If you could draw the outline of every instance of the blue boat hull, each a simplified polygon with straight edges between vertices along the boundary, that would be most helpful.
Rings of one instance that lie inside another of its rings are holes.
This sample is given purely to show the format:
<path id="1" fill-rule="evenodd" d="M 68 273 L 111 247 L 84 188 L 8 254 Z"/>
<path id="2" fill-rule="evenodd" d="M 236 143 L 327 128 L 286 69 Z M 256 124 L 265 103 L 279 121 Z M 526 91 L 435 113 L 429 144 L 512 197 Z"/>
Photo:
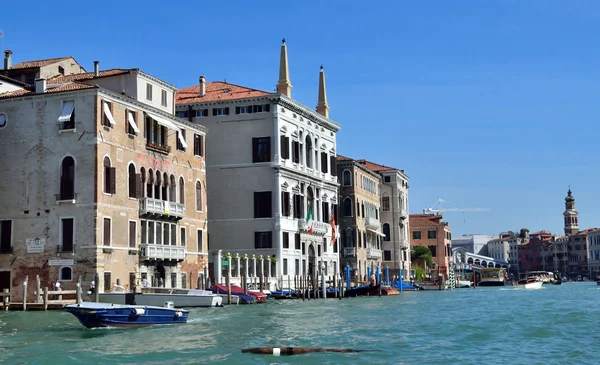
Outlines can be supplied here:
<path id="1" fill-rule="evenodd" d="M 138 327 L 159 324 L 170 324 L 187 323 L 188 311 L 178 309 L 147 306 L 136 306 L 98 303 L 83 303 L 79 305 L 67 305 L 64 310 L 74 315 L 82 325 L 88 328 L 107 327 Z"/>

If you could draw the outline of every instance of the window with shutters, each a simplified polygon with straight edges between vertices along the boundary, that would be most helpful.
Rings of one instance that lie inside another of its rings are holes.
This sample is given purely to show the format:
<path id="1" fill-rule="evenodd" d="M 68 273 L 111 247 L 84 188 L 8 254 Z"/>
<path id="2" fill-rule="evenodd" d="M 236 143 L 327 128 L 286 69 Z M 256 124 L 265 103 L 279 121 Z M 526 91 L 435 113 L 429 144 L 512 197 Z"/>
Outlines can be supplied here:
<path id="1" fill-rule="evenodd" d="M 295 250 L 300 250 L 301 248 L 301 237 L 299 233 L 296 233 L 295 236 Z"/>
<path id="2" fill-rule="evenodd" d="M 137 236 L 137 222 L 135 221 L 129 221 L 129 247 L 134 249 L 137 245 L 136 246 Z"/>
<path id="3" fill-rule="evenodd" d="M 327 173 L 328 171 L 328 154 L 325 152 L 321 152 L 321 172 L 323 173 Z"/>
<path id="4" fill-rule="evenodd" d="M 336 155 L 331 155 L 330 158 L 330 174 L 333 176 L 337 176 Z"/>
<path id="5" fill-rule="evenodd" d="M 300 163 L 300 145 L 299 141 L 292 141 L 292 162 L 295 163 Z"/>
<path id="6" fill-rule="evenodd" d="M 252 153 L 253 163 L 266 162 L 271 161 L 271 154 L 270 150 L 271 144 L 270 137 L 258 137 L 252 139 Z"/>
<path id="7" fill-rule="evenodd" d="M 288 192 L 282 192 L 282 197 L 281 201 L 282 205 L 282 215 L 286 217 L 290 217 L 291 215 L 291 210 L 290 193 Z"/>
<path id="8" fill-rule="evenodd" d="M 252 106 L 243 106 L 239 107 L 236 107 L 236 114 L 245 114 L 252 113 Z"/>
<path id="9" fill-rule="evenodd" d="M 255 249 L 261 249 L 272 248 L 272 232 L 270 231 L 266 231 L 264 232 L 255 232 Z"/>
<path id="10" fill-rule="evenodd" d="M 111 162 L 109 157 L 105 156 L 103 163 L 104 169 L 104 193 L 109 194 L 116 194 L 116 168 L 111 167 Z"/>
<path id="11" fill-rule="evenodd" d="M 390 226 L 388 223 L 384 223 L 383 226 L 383 234 L 385 235 L 384 240 L 385 241 L 389 241 L 391 240 L 390 231 Z"/>
<path id="12" fill-rule="evenodd" d="M 75 162 L 72 156 L 67 156 L 62 160 L 60 172 L 60 184 L 58 200 L 70 200 L 75 199 L 74 185 L 75 181 Z"/>
<path id="13" fill-rule="evenodd" d="M 60 236 L 60 244 L 58 248 L 58 252 L 73 252 L 74 246 L 74 218 L 61 218 L 60 223 L 60 229 L 61 227 Z"/>
<path id="14" fill-rule="evenodd" d="M 12 220 L 0 220 L 0 254 L 5 253 L 12 253 Z"/>
<path id="15" fill-rule="evenodd" d="M 303 201 L 303 196 L 295 194 L 294 193 L 293 198 L 294 208 L 293 206 L 294 214 L 294 218 L 303 218 L 304 210 L 303 204 L 304 200 Z"/>
<path id="16" fill-rule="evenodd" d="M 227 108 L 213 108 L 212 111 L 213 116 L 218 116 L 229 115 L 229 107 L 225 107 Z"/>
<path id="17" fill-rule="evenodd" d="M 181 151 L 185 151 L 185 149 L 183 145 L 180 140 L 180 139 L 184 139 L 182 140 L 186 141 L 186 130 L 184 129 L 180 129 L 182 130 L 176 131 L 177 136 L 176 141 L 176 146 L 177 150 Z"/>
<path id="18" fill-rule="evenodd" d="M 325 223 L 329 223 L 330 217 L 330 206 L 328 202 L 322 202 L 322 221 Z"/>
<path id="19" fill-rule="evenodd" d="M 185 204 L 185 190 L 184 179 L 185 178 L 181 177 L 179 179 L 179 203 L 181 204 Z"/>
<path id="20" fill-rule="evenodd" d="M 106 246 L 110 246 L 111 244 L 111 218 L 104 217 L 103 220 L 103 245 Z"/>
<path id="21" fill-rule="evenodd" d="M 196 194 L 196 211 L 201 212 L 203 211 L 203 201 L 202 190 L 202 186 L 200 181 L 197 181 L 196 184 L 195 188 Z"/>
<path id="22" fill-rule="evenodd" d="M 286 160 L 290 158 L 290 138 L 284 135 L 280 135 L 280 148 L 281 158 Z"/>
<path id="23" fill-rule="evenodd" d="M 195 117 L 208 117 L 208 109 L 203 109 L 199 110 L 196 110 L 195 113 Z M 187 118 L 187 115 L 186 116 Z"/>
<path id="24" fill-rule="evenodd" d="M 169 184 L 169 201 L 171 202 L 175 202 L 178 200 L 176 199 L 177 187 L 175 177 L 174 175 L 170 175 Z"/>
<path id="25" fill-rule="evenodd" d="M 264 192 L 254 192 L 254 218 L 268 218 L 272 217 L 272 206 L 271 191 L 266 191 Z"/>
<path id="26" fill-rule="evenodd" d="M 131 162 L 128 167 L 128 190 L 129 188 L 128 194 L 129 198 L 137 198 L 138 196 L 137 187 L 138 189 L 138 182 L 137 178 L 140 175 L 136 174 L 135 166 Z"/>
<path id="27" fill-rule="evenodd" d="M 180 246 L 185 247 L 186 247 L 186 228 L 184 227 L 180 227 Z"/>
<path id="28" fill-rule="evenodd" d="M 202 135 L 194 134 L 194 155 L 202 157 L 204 154 L 203 155 L 204 149 L 204 139 Z"/>

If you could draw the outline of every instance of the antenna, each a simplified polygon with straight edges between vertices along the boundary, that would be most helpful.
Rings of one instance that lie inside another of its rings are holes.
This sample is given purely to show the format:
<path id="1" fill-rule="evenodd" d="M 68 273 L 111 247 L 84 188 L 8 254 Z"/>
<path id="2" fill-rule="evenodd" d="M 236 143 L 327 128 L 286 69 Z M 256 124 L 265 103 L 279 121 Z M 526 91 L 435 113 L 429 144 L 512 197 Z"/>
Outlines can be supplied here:
<path id="1" fill-rule="evenodd" d="M 4 46 L 3 41 L 4 43 L 4 32 L 1 28 L 0 30 L 0 51 L 4 52 Z"/>

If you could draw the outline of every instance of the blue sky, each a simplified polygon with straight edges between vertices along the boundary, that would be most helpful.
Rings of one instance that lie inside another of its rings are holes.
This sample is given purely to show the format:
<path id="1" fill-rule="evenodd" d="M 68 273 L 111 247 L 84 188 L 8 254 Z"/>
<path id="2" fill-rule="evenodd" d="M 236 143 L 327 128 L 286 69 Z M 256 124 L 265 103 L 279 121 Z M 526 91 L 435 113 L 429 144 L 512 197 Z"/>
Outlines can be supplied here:
<path id="1" fill-rule="evenodd" d="M 195 84 L 201 74 L 209 81 L 222 80 L 272 92 L 277 81 L 279 47 L 282 36 L 288 41 L 293 98 L 311 107 L 316 106 L 319 65 L 325 65 L 331 118 L 343 125 L 338 137 L 338 153 L 404 169 L 410 177 L 410 213 L 415 213 L 443 198 L 447 208 L 486 207 L 491 212 L 445 213 L 455 235 L 467 233 L 493 234 L 523 227 L 561 232 L 565 195 L 570 184 L 576 200 L 581 228 L 600 226 L 600 176 L 596 137 L 600 112 L 600 53 L 597 40 L 600 3 L 593 1 L 434 1 L 421 4 L 398 1 L 306 1 L 285 3 L 280 1 L 163 2 L 153 1 L 61 2 L 60 6 L 47 1 L 9 2 L 3 5 L 0 27 L 4 32 L 4 48 L 13 50 L 13 62 L 71 55 L 91 71 L 94 60 L 100 60 L 100 68 L 137 67 L 180 88 Z"/>

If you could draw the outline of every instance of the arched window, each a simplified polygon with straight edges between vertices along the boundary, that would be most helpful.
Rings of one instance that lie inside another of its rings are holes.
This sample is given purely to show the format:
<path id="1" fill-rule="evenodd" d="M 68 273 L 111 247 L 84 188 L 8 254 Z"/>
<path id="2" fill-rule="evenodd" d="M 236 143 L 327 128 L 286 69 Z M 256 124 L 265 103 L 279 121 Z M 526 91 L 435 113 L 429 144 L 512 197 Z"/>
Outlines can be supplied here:
<path id="1" fill-rule="evenodd" d="M 154 188 L 153 189 L 154 181 L 154 173 L 152 169 L 149 169 L 148 171 L 147 186 L 146 184 L 147 190 L 147 197 L 149 198 L 153 198 Z"/>
<path id="2" fill-rule="evenodd" d="M 180 177 L 179 182 L 179 203 L 181 204 L 185 204 L 185 195 L 184 178 L 182 177 Z"/>
<path id="3" fill-rule="evenodd" d="M 352 199 L 348 197 L 346 197 L 343 202 L 342 207 L 343 216 L 346 217 L 352 217 L 352 209 L 353 205 L 352 203 Z"/>
<path id="4" fill-rule="evenodd" d="M 305 141 L 305 161 L 306 167 L 311 168 L 313 167 L 312 160 L 312 151 L 313 151 L 312 147 L 312 143 L 311 139 L 309 135 L 307 135 Z"/>
<path id="5" fill-rule="evenodd" d="M 131 198 L 136 198 L 137 196 L 136 172 L 135 167 L 132 162 L 131 164 L 130 162 L 128 169 L 128 185 L 129 189 L 128 196 Z"/>
<path id="6" fill-rule="evenodd" d="M 200 181 L 197 181 L 196 184 L 195 188 L 196 192 L 196 211 L 200 211 L 199 212 L 203 211 L 203 204 L 202 191 L 202 187 Z"/>
<path id="7" fill-rule="evenodd" d="M 60 190 L 59 194 L 60 196 L 60 200 L 68 200 L 75 199 L 74 187 L 75 179 L 75 161 L 71 156 L 67 156 L 62 160 L 60 174 Z"/>
<path id="8" fill-rule="evenodd" d="M 169 182 L 169 178 L 166 172 L 164 174 L 163 172 L 163 177 L 162 181 L 163 183 L 161 187 L 162 193 L 161 198 L 162 196 L 162 200 L 167 201 L 169 200 L 167 195 Z"/>
<path id="9" fill-rule="evenodd" d="M 160 199 L 161 197 L 160 192 L 161 194 L 161 175 L 160 171 L 157 170 L 156 173 L 156 181 L 154 181 L 154 199 Z"/>
<path id="10" fill-rule="evenodd" d="M 385 241 L 390 241 L 390 225 L 388 223 L 384 223 L 383 226 L 383 234 L 385 235 L 384 240 Z"/>
<path id="11" fill-rule="evenodd" d="M 69 267 L 61 267 L 59 271 L 59 280 L 62 281 L 71 281 L 72 279 L 72 269 Z"/>
<path id="12" fill-rule="evenodd" d="M 111 194 L 115 193 L 116 187 L 116 177 L 115 175 L 116 169 L 111 167 L 111 162 L 109 157 L 105 156 L 103 161 L 104 173 L 104 193 Z"/>
<path id="13" fill-rule="evenodd" d="M 352 176 L 350 171 L 349 170 L 345 170 L 344 169 L 342 183 L 343 181 L 343 186 L 352 186 Z"/>
<path id="14" fill-rule="evenodd" d="M 176 194 L 177 188 L 175 179 L 174 175 L 172 175 L 170 176 L 169 195 L 169 201 L 174 202 L 176 202 Z"/>
<path id="15" fill-rule="evenodd" d="M 354 247 L 354 233 L 352 229 L 346 229 L 344 232 L 344 247 Z"/>
<path id="16" fill-rule="evenodd" d="M 146 172 L 144 167 L 143 166 L 140 170 L 141 185 L 140 188 L 141 189 L 139 197 L 143 197 L 145 196 L 144 189 L 146 182 L 147 177 L 146 176 Z"/>

